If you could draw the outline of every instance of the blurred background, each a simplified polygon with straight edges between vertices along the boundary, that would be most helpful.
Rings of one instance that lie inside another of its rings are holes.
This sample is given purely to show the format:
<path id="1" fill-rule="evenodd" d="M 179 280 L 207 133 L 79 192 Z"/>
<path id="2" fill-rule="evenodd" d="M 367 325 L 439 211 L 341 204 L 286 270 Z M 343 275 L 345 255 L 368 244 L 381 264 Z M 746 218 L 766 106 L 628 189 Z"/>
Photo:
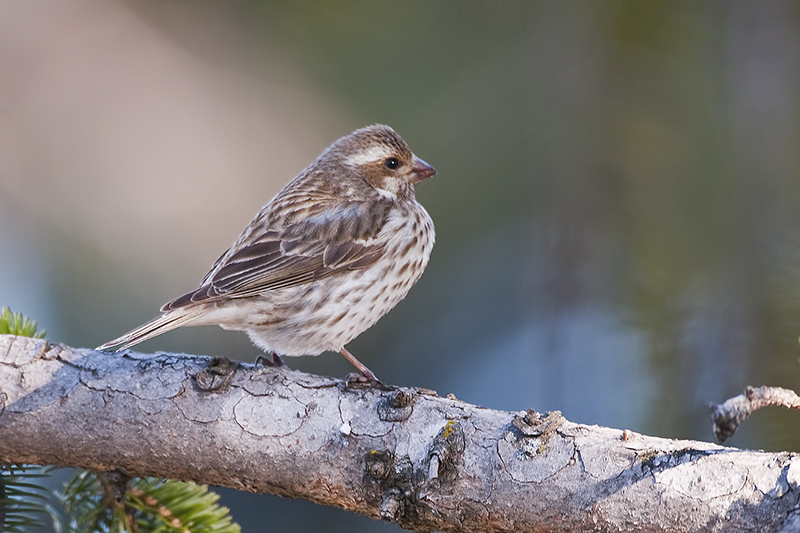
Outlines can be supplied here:
<path id="1" fill-rule="evenodd" d="M 0 303 L 35 318 L 53 341 L 94 348 L 155 316 L 161 303 L 192 289 L 265 202 L 335 139 L 369 123 L 391 124 L 439 174 L 417 186 L 417 196 L 435 220 L 438 241 L 426 274 L 399 306 L 348 347 L 387 383 L 431 388 L 466 401 L 502 410 L 561 410 L 570 421 L 624 428 L 664 437 L 712 440 L 706 405 L 740 393 L 747 384 L 800 388 L 800 2 L 724 2 L 488 2 L 442 1 L 260 2 L 53 1 L 0 3 Z M 397 527 L 300 501 L 221 490 L 243 530 L 310 531 L 399 531 Z M 252 361 L 258 353 L 244 335 L 213 327 L 175 331 L 141 345 L 141 350 L 221 355 Z M 775 409 L 756 413 L 729 444 L 778 451 L 800 449 L 799 415 Z M 353 368 L 337 353 L 289 360 L 290 367 L 342 377 Z"/>

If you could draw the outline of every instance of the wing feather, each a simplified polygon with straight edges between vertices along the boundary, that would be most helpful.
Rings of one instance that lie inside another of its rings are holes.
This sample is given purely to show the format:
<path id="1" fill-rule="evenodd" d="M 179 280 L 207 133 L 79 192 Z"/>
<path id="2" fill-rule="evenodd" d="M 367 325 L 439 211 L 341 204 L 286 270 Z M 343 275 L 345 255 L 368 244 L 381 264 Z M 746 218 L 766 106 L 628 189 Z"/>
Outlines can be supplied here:
<path id="1" fill-rule="evenodd" d="M 208 302 L 223 298 L 244 298 L 272 290 L 300 285 L 324 278 L 343 270 L 363 269 L 371 265 L 381 257 L 385 245 L 376 238 L 385 224 L 392 206 L 389 200 L 378 197 L 374 201 L 344 202 L 333 200 L 326 202 L 315 199 L 307 214 L 282 227 L 274 221 L 281 217 L 266 218 L 260 222 L 271 229 L 264 231 L 253 231 L 250 227 L 231 249 L 221 256 L 196 290 L 173 300 L 163 306 L 162 312 L 203 302 Z"/>

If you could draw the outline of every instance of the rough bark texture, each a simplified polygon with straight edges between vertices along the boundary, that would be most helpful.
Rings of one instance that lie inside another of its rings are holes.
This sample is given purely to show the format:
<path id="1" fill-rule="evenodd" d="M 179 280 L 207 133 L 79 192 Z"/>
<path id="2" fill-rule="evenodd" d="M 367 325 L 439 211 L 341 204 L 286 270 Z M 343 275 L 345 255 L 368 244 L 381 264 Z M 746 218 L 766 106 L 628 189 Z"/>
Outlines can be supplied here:
<path id="1" fill-rule="evenodd" d="M 718 443 L 723 443 L 734 434 L 737 428 L 755 411 L 762 408 L 772 406 L 781 406 L 794 409 L 800 409 L 800 397 L 793 391 L 777 387 L 758 387 L 746 386 L 744 393 L 729 399 L 722 403 L 710 406 L 713 432 Z"/>
<path id="2" fill-rule="evenodd" d="M 620 430 L 570 423 L 556 413 L 541 417 L 535 413 L 493 411 L 413 388 L 346 387 L 342 381 L 279 368 L 260 369 L 222 359 L 172 354 L 109 354 L 48 344 L 42 340 L 0 335 L 0 461 L 77 466 L 101 470 L 117 469 L 129 475 L 168 477 L 311 500 L 394 522 L 415 531 L 799 531 L 800 461 L 795 454 L 744 451 L 701 442 L 660 439 Z"/>

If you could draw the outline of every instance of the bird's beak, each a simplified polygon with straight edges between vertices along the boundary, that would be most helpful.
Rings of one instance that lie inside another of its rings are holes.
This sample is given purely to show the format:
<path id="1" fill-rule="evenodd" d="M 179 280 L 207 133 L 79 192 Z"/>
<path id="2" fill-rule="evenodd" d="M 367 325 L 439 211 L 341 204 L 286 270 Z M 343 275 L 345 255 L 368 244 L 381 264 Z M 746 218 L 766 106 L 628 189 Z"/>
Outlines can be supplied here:
<path id="1" fill-rule="evenodd" d="M 411 167 L 411 179 L 412 183 L 416 183 L 436 174 L 436 170 L 422 159 L 416 157 Z"/>

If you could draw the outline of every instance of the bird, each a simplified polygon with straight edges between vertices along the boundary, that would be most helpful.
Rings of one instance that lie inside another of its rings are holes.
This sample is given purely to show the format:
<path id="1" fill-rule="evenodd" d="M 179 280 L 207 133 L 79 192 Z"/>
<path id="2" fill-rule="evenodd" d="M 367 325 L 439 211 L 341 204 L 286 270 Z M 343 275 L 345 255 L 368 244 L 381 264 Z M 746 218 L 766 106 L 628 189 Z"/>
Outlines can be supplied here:
<path id="1" fill-rule="evenodd" d="M 437 173 L 433 167 L 412 153 L 406 141 L 389 126 L 376 124 L 359 129 L 335 141 L 309 166 L 301 172 L 258 212 L 231 247 L 218 258 L 197 288 L 162 305 L 161 315 L 96 349 L 120 351 L 171 330 L 186 326 L 217 325 L 224 329 L 243 331 L 264 353 L 257 361 L 274 367 L 283 364 L 282 356 L 316 356 L 328 351 L 339 352 L 360 371 L 353 376 L 364 381 L 378 381 L 375 375 L 344 346 L 376 323 L 408 294 L 427 266 L 435 240 L 434 224 L 429 214 L 415 198 L 415 185 Z"/>

